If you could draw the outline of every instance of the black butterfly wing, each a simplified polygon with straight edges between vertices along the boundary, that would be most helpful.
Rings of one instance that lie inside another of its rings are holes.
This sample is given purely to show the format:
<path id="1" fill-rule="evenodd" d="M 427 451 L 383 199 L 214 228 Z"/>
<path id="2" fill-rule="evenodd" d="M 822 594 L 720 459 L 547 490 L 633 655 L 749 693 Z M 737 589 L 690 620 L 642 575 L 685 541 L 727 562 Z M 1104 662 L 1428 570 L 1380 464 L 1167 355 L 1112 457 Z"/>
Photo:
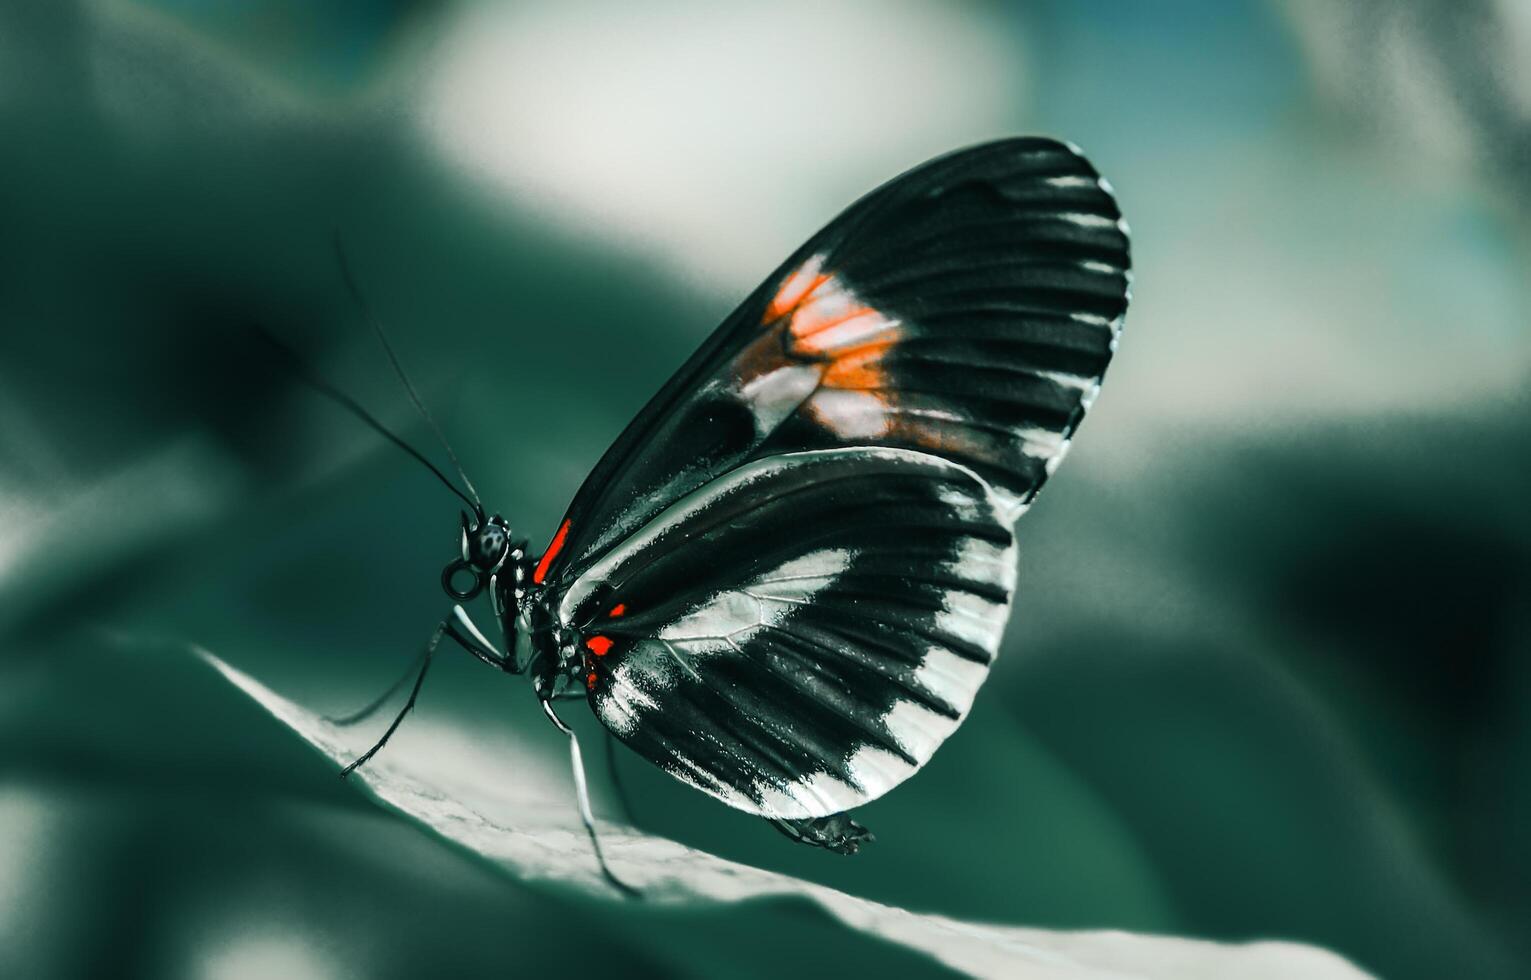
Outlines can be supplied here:
<path id="1" fill-rule="evenodd" d="M 587 478 L 533 574 L 537 584 L 567 582 L 677 499 L 745 462 L 779 453 L 846 446 L 883 446 L 917 450 L 970 467 L 993 487 L 1007 520 L 1019 514 L 1059 462 L 1114 351 L 1129 293 L 1129 243 L 1110 189 L 1075 148 L 1049 139 L 1017 137 L 960 151 L 911 170 L 868 195 L 826 226 L 746 299 L 636 417 Z"/>
<path id="2" fill-rule="evenodd" d="M 904 449 L 866 447 L 781 454 L 747 462 L 668 506 L 641 530 L 598 558 L 560 595 L 557 616 L 583 656 L 591 705 L 604 725 L 628 746 L 680 779 L 740 809 L 777 818 L 824 817 L 872 800 L 913 774 L 960 723 L 987 673 L 1005 625 L 1015 578 L 1014 542 L 1003 504 L 988 484 L 964 466 Z"/>

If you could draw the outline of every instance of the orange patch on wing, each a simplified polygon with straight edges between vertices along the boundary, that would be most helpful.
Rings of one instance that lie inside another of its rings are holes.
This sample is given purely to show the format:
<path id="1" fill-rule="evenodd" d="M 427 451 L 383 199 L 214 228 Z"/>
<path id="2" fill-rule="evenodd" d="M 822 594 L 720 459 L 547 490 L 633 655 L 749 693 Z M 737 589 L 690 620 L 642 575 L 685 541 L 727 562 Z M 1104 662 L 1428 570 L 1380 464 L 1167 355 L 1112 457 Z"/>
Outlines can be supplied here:
<path id="1" fill-rule="evenodd" d="M 889 379 L 881 363 L 882 358 L 897 342 L 896 336 L 888 336 L 840 353 L 832 359 L 821 380 L 822 386 L 846 389 L 875 390 L 887 388 Z"/>
<path id="2" fill-rule="evenodd" d="M 591 637 L 586 640 L 586 645 L 595 656 L 600 657 L 605 656 L 610 650 L 613 645 L 613 641 L 609 637 L 597 635 Z"/>
<path id="3" fill-rule="evenodd" d="M 770 324 L 786 318 L 792 350 L 797 353 L 823 354 L 841 347 L 859 346 L 896 329 L 900 324 L 865 303 L 836 276 L 823 270 L 823 257 L 815 255 L 787 277 L 766 310 L 763 322 Z"/>
<path id="4" fill-rule="evenodd" d="M 802 306 L 794 312 L 790 328 L 794 339 L 805 342 L 803 346 L 813 348 L 810 338 L 831 328 L 856 318 L 865 317 L 877 317 L 876 311 L 869 307 L 857 304 L 849 295 L 836 291 L 820 301 Z"/>
<path id="5" fill-rule="evenodd" d="M 739 353 L 733 362 L 732 373 L 741 387 L 766 376 L 790 363 L 785 354 L 778 332 L 772 329 L 763 332 Z"/>
<path id="6" fill-rule="evenodd" d="M 861 306 L 834 317 L 812 321 L 800 314 L 799 318 L 804 320 L 802 332 L 798 330 L 799 323 L 794 320 L 793 351 L 814 355 L 824 354 L 869 343 L 879 338 L 895 335 L 897 324 L 884 317 L 873 308 Z"/>
<path id="7" fill-rule="evenodd" d="M 805 262 L 783 282 L 767 308 L 763 322 L 771 322 L 787 315 L 801 305 L 831 278 L 822 272 L 823 256 L 815 255 Z"/>
<path id="8" fill-rule="evenodd" d="M 571 522 L 567 518 L 559 528 L 547 549 L 541 557 L 533 573 L 533 583 L 542 584 L 552 563 L 562 549 L 569 531 Z"/>
<path id="9" fill-rule="evenodd" d="M 868 342 L 897 328 L 900 324 L 866 303 L 833 274 L 819 273 L 815 264 L 788 278 L 768 312 L 768 321 L 789 317 L 788 329 L 794 350 L 803 353 L 820 354 Z M 813 271 L 813 278 L 805 283 L 800 281 Z"/>
<path id="10" fill-rule="evenodd" d="M 836 353 L 830 358 L 821 379 L 819 392 L 807 402 L 806 408 L 817 423 L 841 437 L 848 439 L 882 438 L 889 433 L 894 420 L 890 412 L 896 396 L 892 382 L 883 363 L 883 356 L 899 342 L 896 332 L 890 332 L 877 339 Z"/>
<path id="11" fill-rule="evenodd" d="M 751 349 L 748 367 L 764 367 L 765 355 L 753 352 L 755 345 L 773 356 L 784 339 L 788 356 L 797 361 L 815 363 L 821 370 L 817 394 L 809 397 L 802 406 L 818 424 L 844 438 L 871 438 L 886 435 L 894 421 L 890 412 L 896 395 L 883 358 L 903 337 L 902 323 L 867 304 L 836 276 L 823 270 L 824 257 L 816 254 L 785 279 L 766 311 L 765 324 L 785 323 L 785 337 L 774 328 L 763 335 Z M 747 381 L 757 375 L 745 370 L 745 357 L 741 355 L 738 374 Z"/>
<path id="12" fill-rule="evenodd" d="M 616 618 L 625 614 L 626 610 L 626 603 L 619 603 L 610 610 L 608 614 L 609 618 Z"/>

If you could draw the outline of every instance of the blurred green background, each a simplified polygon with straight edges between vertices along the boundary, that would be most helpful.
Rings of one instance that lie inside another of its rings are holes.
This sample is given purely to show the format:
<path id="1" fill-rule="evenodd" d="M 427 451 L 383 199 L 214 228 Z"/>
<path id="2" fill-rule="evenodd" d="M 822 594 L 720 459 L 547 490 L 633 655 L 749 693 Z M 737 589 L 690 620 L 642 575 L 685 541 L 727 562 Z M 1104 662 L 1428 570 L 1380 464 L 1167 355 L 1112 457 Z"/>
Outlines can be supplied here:
<path id="1" fill-rule="evenodd" d="M 702 848 L 912 909 L 994 922 L 1316 942 L 1390 978 L 1531 976 L 1531 482 L 1527 260 L 1531 236 L 1531 6 L 1517 0 L 1215 0 L 710 4 L 7 0 L 0 8 L 0 976 L 282 977 L 468 975 L 940 975 L 934 965 L 841 928 L 793 901 L 665 912 L 601 904 L 508 882 L 368 805 L 250 703 L 188 660 L 109 642 L 111 634 L 195 640 L 297 700 L 331 711 L 365 702 L 402 669 L 444 610 L 436 576 L 456 546 L 456 503 L 418 467 L 285 375 L 249 329 L 263 323 L 419 443 L 426 440 L 340 284 L 328 239 L 343 228 L 359 277 L 485 498 L 540 548 L 584 474 L 632 414 L 739 298 L 806 236 L 862 191 L 939 151 L 1009 133 L 1051 133 L 1078 142 L 1113 183 L 1135 232 L 1136 296 L 1120 356 L 1070 461 L 1022 524 L 1022 589 L 1003 655 L 970 719 L 920 777 L 863 812 L 880 841 L 852 860 L 806 850 L 627 756 L 621 763 L 640 826 Z M 561 748 L 521 684 L 450 657 L 432 675 L 413 727 L 452 735 L 502 762 L 557 772 Z"/>

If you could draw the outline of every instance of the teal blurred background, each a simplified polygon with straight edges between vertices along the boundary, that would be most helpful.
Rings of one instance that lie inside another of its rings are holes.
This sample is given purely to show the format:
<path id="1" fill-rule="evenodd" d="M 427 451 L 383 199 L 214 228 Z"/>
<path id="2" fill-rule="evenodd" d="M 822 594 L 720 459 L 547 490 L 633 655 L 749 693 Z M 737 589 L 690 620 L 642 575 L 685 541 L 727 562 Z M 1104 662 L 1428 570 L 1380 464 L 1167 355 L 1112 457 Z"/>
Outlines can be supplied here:
<path id="1" fill-rule="evenodd" d="M 1531 480 L 1527 261 L 1531 235 L 1531 6 L 1517 0 L 1230 0 L 707 4 L 8 0 L 0 9 L 0 976 L 282 977 L 468 975 L 940 975 L 936 967 L 787 902 L 664 911 L 609 905 L 507 881 L 365 802 L 251 704 L 188 660 L 110 641 L 124 635 L 194 640 L 303 703 L 331 711 L 365 702 L 402 669 L 444 610 L 436 576 L 457 545 L 455 501 L 411 462 L 285 375 L 249 328 L 263 323 L 417 442 L 427 441 L 340 284 L 329 235 L 344 230 L 360 280 L 484 496 L 540 548 L 586 471 L 634 412 L 737 300 L 817 227 L 866 189 L 937 152 L 1004 134 L 1049 133 L 1077 141 L 1114 184 L 1135 233 L 1136 294 L 1120 356 L 1066 467 L 1022 524 L 1021 592 L 1003 655 L 970 719 L 918 779 L 863 811 L 880 841 L 850 861 L 799 847 L 627 756 L 620 762 L 639 826 L 718 853 L 922 911 L 994 922 L 1316 942 L 1388 978 L 1531 976 Z M 412 729 L 563 781 L 559 746 L 522 685 L 452 657 L 434 672 Z"/>

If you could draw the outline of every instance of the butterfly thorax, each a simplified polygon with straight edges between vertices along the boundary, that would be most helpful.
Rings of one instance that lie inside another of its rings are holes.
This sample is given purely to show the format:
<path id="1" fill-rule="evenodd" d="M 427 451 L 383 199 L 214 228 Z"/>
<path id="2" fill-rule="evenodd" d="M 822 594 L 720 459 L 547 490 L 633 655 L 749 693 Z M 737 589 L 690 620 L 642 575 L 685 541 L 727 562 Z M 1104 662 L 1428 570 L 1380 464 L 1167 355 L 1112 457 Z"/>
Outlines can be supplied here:
<path id="1" fill-rule="evenodd" d="M 538 697 L 545 700 L 583 694 L 583 662 L 578 652 L 575 633 L 564 628 L 556 609 L 557 591 L 538 585 L 520 588 L 518 596 L 505 589 L 506 595 L 495 602 L 508 643 L 512 644 L 512 672 L 527 674 Z"/>

